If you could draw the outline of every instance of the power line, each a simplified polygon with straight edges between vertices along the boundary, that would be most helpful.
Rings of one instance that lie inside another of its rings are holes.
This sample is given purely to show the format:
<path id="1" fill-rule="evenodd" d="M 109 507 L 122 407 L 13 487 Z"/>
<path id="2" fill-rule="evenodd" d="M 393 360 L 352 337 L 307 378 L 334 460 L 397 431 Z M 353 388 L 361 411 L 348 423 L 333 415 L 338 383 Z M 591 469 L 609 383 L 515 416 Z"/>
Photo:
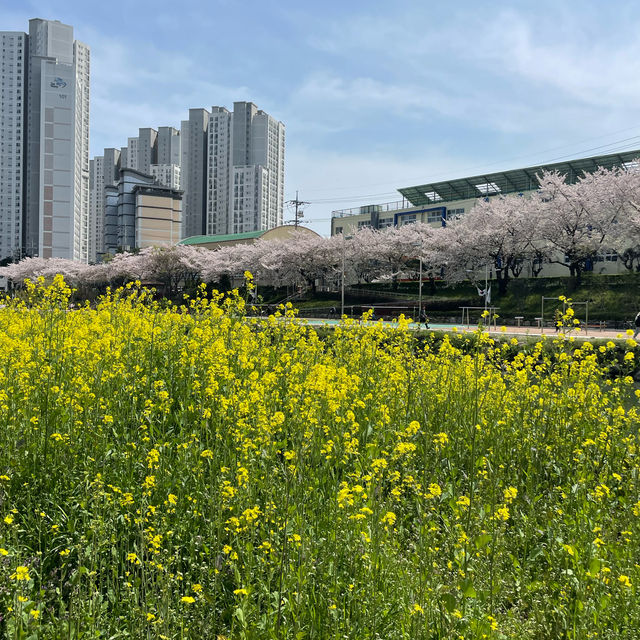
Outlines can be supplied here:
<path id="1" fill-rule="evenodd" d="M 606 150 L 610 153 L 614 153 L 628 151 L 640 141 L 640 136 L 633 136 L 625 139 L 615 141 L 607 144 L 594 147 L 546 160 L 543 164 L 548 164 L 568 158 L 572 158 L 589 152 L 601 150 Z M 395 196 L 399 199 L 403 198 L 397 191 L 372 194 L 357 195 L 346 197 L 313 199 L 315 200 L 304 204 L 316 205 L 329 204 L 344 204 L 376 198 L 389 197 Z M 428 176 L 425 184 L 433 179 L 447 174 L 442 173 Z M 476 166 L 483 168 L 503 163 L 499 161 Z M 472 167 L 460 171 L 460 173 L 465 173 L 476 167 Z M 608 148 L 625 143 L 622 147 Z M 528 155 L 520 157 L 532 157 Z M 555 149 L 565 148 L 562 146 Z"/>
<path id="2" fill-rule="evenodd" d="M 304 205 L 310 204 L 310 202 L 303 201 L 299 200 L 298 194 L 298 190 L 296 190 L 296 196 L 295 200 L 291 200 L 287 201 L 287 204 L 295 206 L 294 220 L 294 224 L 296 229 L 301 222 L 302 224 L 301 218 L 304 217 L 303 210 L 300 208 Z"/>
<path id="3" fill-rule="evenodd" d="M 526 154 L 492 162 L 460 169 L 458 173 L 465 173 L 473 170 L 477 168 L 481 169 L 488 166 L 492 166 L 511 162 L 525 158 L 534 158 L 540 155 L 586 143 L 633 130 L 640 129 L 640 124 L 636 126 L 618 130 L 597 136 L 583 139 L 569 144 L 565 144 Z M 397 183 L 388 182 L 364 185 L 352 185 L 330 189 L 323 188 L 319 189 L 310 189 L 306 191 L 313 193 L 316 192 L 339 191 L 388 185 Z M 437 177 L 450 174 L 452 172 L 444 172 L 427 176 L 428 180 Z M 602 146 L 610 146 L 620 143 L 616 141 Z M 576 155 L 590 150 L 574 152 Z M 640 138 L 640 136 L 635 136 L 626 140 Z M 321 200 L 315 200 L 316 203 Z M 596 149 L 601 147 L 594 147 Z"/>

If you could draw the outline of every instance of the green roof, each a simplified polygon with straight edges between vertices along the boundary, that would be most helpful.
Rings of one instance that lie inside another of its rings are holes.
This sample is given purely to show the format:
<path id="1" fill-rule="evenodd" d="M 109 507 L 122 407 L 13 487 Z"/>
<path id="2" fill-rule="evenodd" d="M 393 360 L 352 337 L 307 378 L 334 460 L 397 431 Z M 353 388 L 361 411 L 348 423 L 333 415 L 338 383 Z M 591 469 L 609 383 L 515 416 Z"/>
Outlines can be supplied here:
<path id="1" fill-rule="evenodd" d="M 441 203 L 493 195 L 522 192 L 539 188 L 536 176 L 543 170 L 556 171 L 566 175 L 568 182 L 572 183 L 584 173 L 590 173 L 600 167 L 610 169 L 616 166 L 623 167 L 633 163 L 640 157 L 640 149 L 555 163 L 464 178 L 426 184 L 398 189 L 401 194 L 415 206 Z"/>
<path id="2" fill-rule="evenodd" d="M 178 244 L 185 245 L 194 245 L 212 243 L 219 243 L 233 241 L 248 240 L 261 237 L 267 230 L 259 230 L 261 231 L 245 232 L 245 233 L 221 235 L 201 235 L 188 237 L 178 242 Z"/>

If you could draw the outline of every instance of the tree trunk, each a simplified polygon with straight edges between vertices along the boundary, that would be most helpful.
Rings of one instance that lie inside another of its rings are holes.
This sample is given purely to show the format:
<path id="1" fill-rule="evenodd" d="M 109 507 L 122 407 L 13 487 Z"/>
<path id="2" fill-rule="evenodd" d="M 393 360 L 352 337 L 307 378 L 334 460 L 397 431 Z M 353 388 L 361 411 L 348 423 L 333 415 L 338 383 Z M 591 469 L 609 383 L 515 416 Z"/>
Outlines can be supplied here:
<path id="1" fill-rule="evenodd" d="M 506 294 L 509 277 L 508 268 L 504 268 L 499 271 L 496 271 L 497 280 L 498 286 L 498 291 L 500 297 Z"/>

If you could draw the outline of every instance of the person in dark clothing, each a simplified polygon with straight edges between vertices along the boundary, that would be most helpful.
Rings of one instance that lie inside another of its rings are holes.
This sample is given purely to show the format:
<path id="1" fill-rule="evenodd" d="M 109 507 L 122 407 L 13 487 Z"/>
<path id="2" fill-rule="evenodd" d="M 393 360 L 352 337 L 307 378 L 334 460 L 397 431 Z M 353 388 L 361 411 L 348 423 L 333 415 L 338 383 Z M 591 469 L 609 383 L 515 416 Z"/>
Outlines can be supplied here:
<path id="1" fill-rule="evenodd" d="M 562 313 L 558 308 L 555 312 L 554 317 L 554 321 L 555 331 L 556 333 L 560 331 L 560 330 L 563 326 L 563 317 Z"/>
<path id="2" fill-rule="evenodd" d="M 425 329 L 429 329 L 428 323 L 428 319 L 426 313 L 424 309 L 421 309 L 419 315 L 419 329 L 421 324 L 425 324 Z"/>

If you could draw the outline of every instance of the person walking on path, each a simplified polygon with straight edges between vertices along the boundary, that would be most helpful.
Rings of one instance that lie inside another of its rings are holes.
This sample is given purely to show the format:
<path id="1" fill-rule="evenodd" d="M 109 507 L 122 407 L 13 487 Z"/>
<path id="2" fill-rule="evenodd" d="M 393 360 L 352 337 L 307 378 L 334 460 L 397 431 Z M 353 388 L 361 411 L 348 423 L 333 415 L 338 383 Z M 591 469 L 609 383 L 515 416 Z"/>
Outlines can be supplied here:
<path id="1" fill-rule="evenodd" d="M 637 335 L 640 331 L 640 312 L 638 312 L 634 320 L 635 328 L 633 336 L 633 339 L 635 339 Z"/>
<path id="2" fill-rule="evenodd" d="M 554 315 L 554 319 L 555 331 L 557 334 L 564 325 L 562 312 L 558 309 L 557 308 Z"/>

